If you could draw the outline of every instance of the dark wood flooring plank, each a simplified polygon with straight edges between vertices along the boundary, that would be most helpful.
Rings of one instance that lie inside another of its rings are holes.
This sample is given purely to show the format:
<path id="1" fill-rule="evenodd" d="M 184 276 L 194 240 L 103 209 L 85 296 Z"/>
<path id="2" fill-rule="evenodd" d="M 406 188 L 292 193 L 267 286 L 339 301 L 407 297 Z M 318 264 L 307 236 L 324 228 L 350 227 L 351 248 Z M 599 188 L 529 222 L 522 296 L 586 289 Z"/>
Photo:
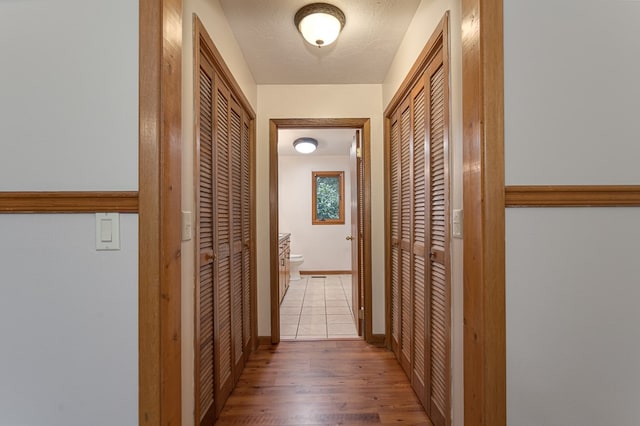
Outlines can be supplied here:
<path id="1" fill-rule="evenodd" d="M 281 342 L 278 346 L 261 346 L 251 356 L 234 391 L 229 398 L 216 425 L 382 425 L 417 425 L 432 426 L 410 385 L 408 380 L 392 353 L 383 348 L 371 346 L 362 341 L 346 341 Z"/>

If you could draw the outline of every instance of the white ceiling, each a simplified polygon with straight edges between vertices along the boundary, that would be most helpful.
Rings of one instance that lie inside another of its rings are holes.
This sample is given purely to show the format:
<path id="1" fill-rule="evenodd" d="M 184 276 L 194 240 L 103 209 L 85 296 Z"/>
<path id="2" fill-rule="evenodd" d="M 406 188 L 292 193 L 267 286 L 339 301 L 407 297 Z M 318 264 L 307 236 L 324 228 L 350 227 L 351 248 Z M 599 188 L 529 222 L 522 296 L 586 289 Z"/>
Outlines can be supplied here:
<path id="1" fill-rule="evenodd" d="M 355 133 L 355 129 L 278 129 L 278 155 L 291 156 L 326 156 L 349 155 L 351 145 Z M 310 154 L 301 154 L 294 150 L 292 142 L 301 137 L 312 137 L 318 141 L 318 146 L 315 152 Z"/>
<path id="2" fill-rule="evenodd" d="M 296 11 L 314 0 L 220 0 L 221 5 L 257 84 L 378 84 L 382 82 L 421 0 L 328 0 L 343 11 L 346 17 L 346 24 L 337 41 L 331 45 L 320 48 L 312 46 L 305 42 L 292 21 Z"/>

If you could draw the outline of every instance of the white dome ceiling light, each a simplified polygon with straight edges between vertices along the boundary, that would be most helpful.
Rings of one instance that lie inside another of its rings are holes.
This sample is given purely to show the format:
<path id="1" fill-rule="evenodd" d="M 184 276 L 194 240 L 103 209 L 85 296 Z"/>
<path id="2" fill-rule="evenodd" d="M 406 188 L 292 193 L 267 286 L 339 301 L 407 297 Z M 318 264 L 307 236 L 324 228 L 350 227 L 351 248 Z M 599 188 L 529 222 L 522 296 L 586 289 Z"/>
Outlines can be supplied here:
<path id="1" fill-rule="evenodd" d="M 303 137 L 296 139 L 293 143 L 294 149 L 298 152 L 304 154 L 308 154 L 314 152 L 316 149 L 318 144 L 317 140 L 309 137 Z"/>
<path id="2" fill-rule="evenodd" d="M 325 3 L 313 3 L 305 6 L 298 10 L 294 18 L 294 23 L 307 42 L 315 46 L 321 47 L 329 45 L 335 41 L 340 33 L 346 22 L 344 13 L 338 7 Z"/>

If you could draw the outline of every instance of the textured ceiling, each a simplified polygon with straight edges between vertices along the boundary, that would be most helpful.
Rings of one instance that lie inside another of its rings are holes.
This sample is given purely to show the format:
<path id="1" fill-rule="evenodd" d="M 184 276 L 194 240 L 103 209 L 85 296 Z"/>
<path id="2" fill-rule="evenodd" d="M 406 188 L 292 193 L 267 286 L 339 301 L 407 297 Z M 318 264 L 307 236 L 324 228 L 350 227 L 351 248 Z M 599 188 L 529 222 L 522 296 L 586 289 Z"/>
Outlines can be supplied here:
<path id="1" fill-rule="evenodd" d="M 312 46 L 305 42 L 293 23 L 293 18 L 297 10 L 314 0 L 220 0 L 222 7 L 257 84 L 377 84 L 382 82 L 419 4 L 421 0 L 330 0 L 332 4 L 342 9 L 346 17 L 346 24 L 337 41 L 329 46 L 320 48 Z"/>
<path id="2" fill-rule="evenodd" d="M 302 156 L 306 155 L 323 156 L 349 155 L 351 145 L 355 133 L 355 129 L 278 129 L 278 154 L 286 156 Z M 301 137 L 312 137 L 318 141 L 318 146 L 315 152 L 311 154 L 301 154 L 294 150 L 292 142 Z"/>

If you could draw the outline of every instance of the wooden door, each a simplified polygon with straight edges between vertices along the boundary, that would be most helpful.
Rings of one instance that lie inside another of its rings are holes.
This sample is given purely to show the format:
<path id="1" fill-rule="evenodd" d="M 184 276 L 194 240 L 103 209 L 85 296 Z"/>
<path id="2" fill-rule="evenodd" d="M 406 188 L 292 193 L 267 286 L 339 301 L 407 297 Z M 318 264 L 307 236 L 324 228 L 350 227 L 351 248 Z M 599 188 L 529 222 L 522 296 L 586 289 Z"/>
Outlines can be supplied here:
<path id="1" fill-rule="evenodd" d="M 450 269 L 449 242 L 450 238 L 449 223 L 449 180 L 448 129 L 448 81 L 443 60 L 443 54 L 441 50 L 428 67 L 425 74 L 428 90 L 429 168 L 429 223 L 428 232 L 429 254 L 428 282 L 429 316 L 428 320 L 429 354 L 429 413 L 435 426 L 450 424 L 450 411 L 450 305 Z"/>
<path id="2" fill-rule="evenodd" d="M 390 261 L 389 265 L 390 273 L 390 321 L 391 349 L 400 360 L 401 324 L 400 289 L 401 283 L 400 252 L 401 195 L 401 179 L 402 171 L 400 161 L 400 120 L 399 113 L 396 112 L 390 120 L 389 186 L 390 190 L 389 197 L 390 209 Z"/>
<path id="3" fill-rule="evenodd" d="M 215 351 L 214 355 L 216 394 L 216 412 L 219 413 L 233 387 L 234 381 L 233 368 L 235 359 L 232 338 L 233 310 L 232 297 L 232 249 L 231 220 L 232 209 L 230 197 L 230 172 L 231 152 L 229 144 L 230 100 L 229 91 L 216 74 L 215 85 L 214 129 L 215 161 L 215 198 L 216 202 L 214 210 L 215 235 L 214 254 L 216 266 L 214 284 L 214 329 Z"/>
<path id="4" fill-rule="evenodd" d="M 352 312 L 358 335 L 362 335 L 362 318 L 360 318 L 360 312 L 362 305 L 360 302 L 360 276 L 361 266 L 359 253 L 361 236 L 359 225 L 360 218 L 359 213 L 359 167 L 360 167 L 358 155 L 359 145 L 359 130 L 357 130 L 350 151 L 350 187 L 351 227 L 350 243 L 351 243 L 352 303 Z"/>
<path id="5" fill-rule="evenodd" d="M 251 193 L 251 129 L 252 127 L 250 117 L 244 111 L 243 115 L 240 156 L 241 156 L 241 201 L 242 245 L 241 265 L 242 275 L 242 306 L 243 310 L 242 321 L 242 329 L 243 351 L 245 358 L 251 352 L 253 344 L 252 324 L 254 315 L 253 308 L 253 296 L 252 291 L 253 269 L 251 263 L 251 216 L 252 212 Z"/>
<path id="6" fill-rule="evenodd" d="M 413 174 L 411 199 L 412 221 L 412 236 L 411 241 L 412 247 L 411 264 L 412 286 L 412 303 L 411 308 L 413 316 L 411 381 L 417 395 L 425 406 L 427 406 L 426 385 L 429 381 L 429 371 L 427 367 L 426 349 L 428 340 L 427 331 L 426 265 L 426 207 L 427 203 L 426 172 L 426 158 L 428 154 L 426 134 L 426 101 L 424 79 L 420 79 L 412 91 L 410 97 L 412 124 L 412 154 L 411 169 Z"/>
<path id="7" fill-rule="evenodd" d="M 237 381 L 244 365 L 244 319 L 245 313 L 243 291 L 243 246 L 242 195 L 243 191 L 242 184 L 243 179 L 242 146 L 243 113 L 240 107 L 232 97 L 229 104 L 229 126 L 230 172 L 229 189 L 231 210 L 230 214 L 231 232 L 230 258 L 231 266 L 231 299 L 232 313 L 231 317 L 232 331 L 234 384 Z"/>
<path id="8" fill-rule="evenodd" d="M 195 424 L 212 425 L 236 383 L 253 346 L 255 330 L 255 279 L 253 271 L 255 256 L 251 243 L 253 232 L 253 164 L 254 116 L 233 80 L 226 72 L 223 63 L 200 21 L 195 18 L 197 52 L 194 62 L 199 73 L 195 81 L 195 172 L 194 176 L 196 191 L 196 241 L 195 326 Z"/>
<path id="9" fill-rule="evenodd" d="M 436 426 L 450 425 L 450 290 L 449 231 L 448 118 L 449 111 L 448 74 L 443 46 L 439 46 L 432 51 L 426 64 L 394 111 L 389 116 L 388 149 L 390 237 L 389 263 L 390 327 L 391 347 L 411 381 L 413 388 Z"/>
<path id="10" fill-rule="evenodd" d="M 400 292 L 399 296 L 400 308 L 400 335 L 401 339 L 400 346 L 400 362 L 407 375 L 411 377 L 413 348 L 413 314 L 412 309 L 413 305 L 411 264 L 412 250 L 412 189 L 413 171 L 411 165 L 412 138 L 410 101 L 408 98 L 400 107 L 400 161 L 401 173 L 400 196 L 400 237 L 399 246 Z"/>
<path id="11" fill-rule="evenodd" d="M 198 423 L 211 424 L 215 417 L 214 350 L 214 208 L 214 184 L 213 163 L 214 153 L 213 138 L 214 74 L 213 69 L 207 61 L 200 61 L 199 78 L 196 83 L 196 92 L 199 109 L 196 119 L 196 146 L 197 182 L 196 203 L 197 207 L 196 218 L 196 266 L 197 276 L 195 292 L 195 362 L 196 410 Z"/>

